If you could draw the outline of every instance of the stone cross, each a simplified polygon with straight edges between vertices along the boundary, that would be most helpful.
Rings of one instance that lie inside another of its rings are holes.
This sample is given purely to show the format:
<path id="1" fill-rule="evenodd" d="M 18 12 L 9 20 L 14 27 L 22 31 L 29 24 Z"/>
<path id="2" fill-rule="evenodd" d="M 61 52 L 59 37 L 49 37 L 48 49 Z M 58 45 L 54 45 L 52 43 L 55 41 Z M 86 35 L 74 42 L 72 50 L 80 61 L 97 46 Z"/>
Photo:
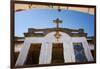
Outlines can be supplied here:
<path id="1" fill-rule="evenodd" d="M 57 24 L 57 28 L 59 28 L 59 24 L 62 23 L 62 20 L 58 20 L 60 19 L 58 18 L 55 20 L 52 21 Z"/>

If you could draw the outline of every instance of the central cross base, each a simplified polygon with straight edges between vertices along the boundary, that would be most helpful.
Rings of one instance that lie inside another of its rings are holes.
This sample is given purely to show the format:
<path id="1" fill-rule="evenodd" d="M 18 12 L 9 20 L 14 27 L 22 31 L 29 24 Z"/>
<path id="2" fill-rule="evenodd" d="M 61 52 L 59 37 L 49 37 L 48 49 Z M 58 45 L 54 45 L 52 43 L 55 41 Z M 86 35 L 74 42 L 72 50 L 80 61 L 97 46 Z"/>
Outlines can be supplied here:
<path id="1" fill-rule="evenodd" d="M 57 32 L 56 30 L 55 37 L 57 38 L 57 42 L 59 42 L 59 39 L 61 35 L 58 30 Z"/>

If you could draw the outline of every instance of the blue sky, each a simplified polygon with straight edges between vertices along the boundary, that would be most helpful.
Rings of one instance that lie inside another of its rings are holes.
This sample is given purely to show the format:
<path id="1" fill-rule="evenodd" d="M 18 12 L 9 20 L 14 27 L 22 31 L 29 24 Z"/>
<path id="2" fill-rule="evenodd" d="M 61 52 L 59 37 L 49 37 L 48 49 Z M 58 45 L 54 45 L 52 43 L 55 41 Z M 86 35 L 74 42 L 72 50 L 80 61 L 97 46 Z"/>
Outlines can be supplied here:
<path id="1" fill-rule="evenodd" d="M 61 26 L 59 27 L 66 28 L 75 29 L 84 28 L 84 30 L 87 34 L 88 32 L 88 36 L 93 36 L 94 34 L 94 16 L 89 14 L 76 11 L 68 10 L 61 10 L 59 13 L 58 10 L 54 9 L 32 9 L 30 10 L 23 11 L 17 12 L 15 14 L 15 36 L 24 36 L 23 33 L 28 31 L 28 28 L 34 28 L 38 29 L 47 28 L 52 28 L 57 26 L 53 23 L 53 19 L 54 21 L 57 17 L 58 18 L 63 21 L 63 23 L 59 25 Z"/>

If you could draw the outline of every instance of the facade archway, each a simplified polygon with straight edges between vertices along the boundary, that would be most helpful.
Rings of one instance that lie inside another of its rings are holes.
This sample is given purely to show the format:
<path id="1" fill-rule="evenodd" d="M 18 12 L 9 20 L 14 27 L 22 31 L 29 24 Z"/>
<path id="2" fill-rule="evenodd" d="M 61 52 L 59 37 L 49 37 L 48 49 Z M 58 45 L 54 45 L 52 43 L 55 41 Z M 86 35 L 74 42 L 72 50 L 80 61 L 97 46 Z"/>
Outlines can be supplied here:
<path id="1" fill-rule="evenodd" d="M 52 32 L 47 34 L 47 35 L 44 37 L 44 43 L 42 44 L 41 54 L 40 54 L 40 62 L 39 62 L 40 64 L 50 64 L 51 63 L 51 60 L 52 58 L 51 58 L 52 57 L 52 43 L 62 43 L 63 44 L 64 63 L 68 63 L 68 62 L 75 62 L 74 50 L 73 50 L 72 40 L 71 40 L 71 37 L 67 34 L 63 32 L 60 32 L 61 35 L 61 37 L 59 38 L 59 41 L 57 42 L 57 40 L 56 37 L 54 36 L 56 32 Z M 46 61 L 44 61 L 45 59 Z M 44 52 L 45 52 L 45 55 Z M 47 57 L 47 60 L 46 60 Z M 44 58 L 44 57 L 46 57 Z M 46 55 L 46 56 L 45 56 Z"/>

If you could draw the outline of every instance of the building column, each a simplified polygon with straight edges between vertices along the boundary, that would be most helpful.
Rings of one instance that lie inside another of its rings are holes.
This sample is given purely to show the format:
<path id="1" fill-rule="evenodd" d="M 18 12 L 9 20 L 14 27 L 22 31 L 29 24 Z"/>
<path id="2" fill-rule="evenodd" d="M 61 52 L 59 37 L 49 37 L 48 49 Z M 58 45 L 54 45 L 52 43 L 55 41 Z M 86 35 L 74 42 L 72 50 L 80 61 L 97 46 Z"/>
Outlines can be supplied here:
<path id="1" fill-rule="evenodd" d="M 88 61 L 93 61 L 93 56 L 92 55 L 88 44 L 86 38 L 82 37 L 83 42 L 82 40 L 82 42 L 84 50 L 86 56 Z"/>
<path id="2" fill-rule="evenodd" d="M 41 47 L 39 60 L 39 64 L 50 64 L 51 63 L 52 53 L 52 43 L 50 42 L 43 42 Z"/>
<path id="3" fill-rule="evenodd" d="M 25 39 L 24 44 L 21 50 L 17 60 L 15 66 L 23 66 L 25 61 L 27 57 L 30 46 L 30 43 L 27 39 L 26 41 Z"/>
<path id="4" fill-rule="evenodd" d="M 65 63 L 71 62 L 75 62 L 75 58 L 73 46 L 71 41 L 64 41 L 63 43 L 64 55 L 64 59 Z"/>

